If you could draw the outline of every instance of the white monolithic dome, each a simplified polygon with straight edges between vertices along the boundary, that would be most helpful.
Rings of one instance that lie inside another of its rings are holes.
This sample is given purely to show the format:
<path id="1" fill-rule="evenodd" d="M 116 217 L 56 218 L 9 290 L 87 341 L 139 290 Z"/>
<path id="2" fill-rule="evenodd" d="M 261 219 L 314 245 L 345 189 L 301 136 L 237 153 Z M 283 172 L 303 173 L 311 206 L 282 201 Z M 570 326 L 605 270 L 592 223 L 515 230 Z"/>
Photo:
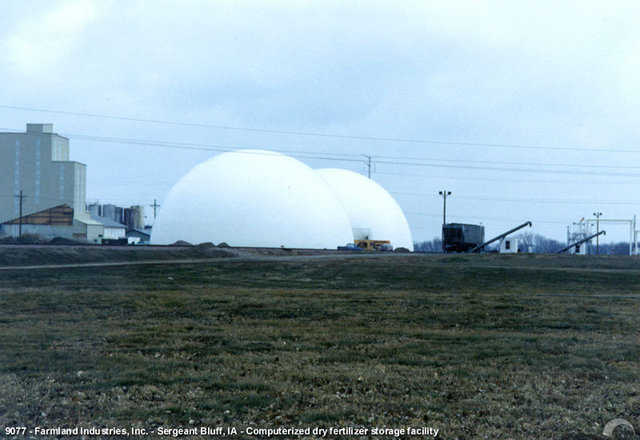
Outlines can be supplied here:
<path id="1" fill-rule="evenodd" d="M 212 242 L 216 243 L 225 242 L 231 246 L 313 248 L 333 248 L 354 241 L 348 216 L 340 203 L 324 180 L 308 166 L 297 160 L 278 153 L 259 150 L 242 150 L 218 155 L 196 166 L 176 183 L 165 199 L 153 229 L 151 242 L 155 244 L 169 244 L 182 240 L 192 243 Z"/>
<path id="2" fill-rule="evenodd" d="M 327 182 L 341 202 L 349 217 L 353 230 L 353 234 L 356 239 L 363 238 L 364 233 L 372 240 L 389 240 L 395 248 L 404 247 L 412 251 L 414 250 L 412 235 L 407 221 L 402 210 L 394 199 L 382 186 L 370 179 L 352 171 L 328 168 L 315 171 Z"/>

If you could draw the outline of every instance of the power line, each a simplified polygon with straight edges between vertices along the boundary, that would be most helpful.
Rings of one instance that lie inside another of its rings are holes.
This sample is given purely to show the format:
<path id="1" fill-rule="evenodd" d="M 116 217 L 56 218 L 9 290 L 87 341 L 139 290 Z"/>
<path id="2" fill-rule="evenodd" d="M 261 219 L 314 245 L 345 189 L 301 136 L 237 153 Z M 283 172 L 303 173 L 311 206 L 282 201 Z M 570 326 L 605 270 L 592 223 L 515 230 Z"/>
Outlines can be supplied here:
<path id="1" fill-rule="evenodd" d="M 90 202 L 90 200 L 96 200 L 96 204 L 100 200 L 104 202 L 99 204 L 121 203 L 128 204 L 136 204 L 131 201 L 132 199 L 127 200 L 101 197 L 100 199 L 96 199 L 87 196 L 87 200 L 84 202 L 89 205 L 95 202 Z M 63 199 L 51 197 L 39 196 L 39 199 L 43 200 L 47 200 L 51 202 L 66 203 L 71 201 L 68 199 Z M 0 198 L 17 198 L 20 196 L 11 194 L 4 193 L 0 194 Z M 27 200 L 28 196 L 25 195 L 22 197 Z"/>
<path id="2" fill-rule="evenodd" d="M 457 196 L 457 198 L 470 200 L 521 203 L 553 204 L 584 204 L 591 205 L 598 204 L 621 205 L 640 205 L 640 201 L 623 201 L 619 200 L 613 201 L 597 201 L 574 199 L 533 199 L 529 198 L 525 199 L 511 198 L 502 198 L 479 196 Z M 428 197 L 432 194 L 407 192 L 400 192 L 390 191 L 392 194 L 405 195 L 420 197 Z"/>
<path id="3" fill-rule="evenodd" d="M 238 148 L 260 148 L 281 153 L 285 153 L 309 159 L 355 162 L 364 162 L 367 167 L 369 178 L 371 174 L 372 161 L 377 163 L 407 166 L 418 166 L 452 168 L 464 167 L 460 165 L 451 165 L 416 163 L 393 161 L 378 160 L 379 156 L 375 156 L 364 154 L 332 153 L 294 150 L 285 150 L 277 147 L 261 146 L 233 146 L 214 144 L 203 144 L 179 142 L 174 142 L 128 138 L 102 137 L 88 135 L 65 133 L 67 136 L 101 142 L 124 144 L 134 144 L 170 148 L 225 152 L 234 151 L 249 154 L 266 154 L 257 152 L 238 150 Z M 627 168 L 640 170 L 640 166 L 616 166 L 594 165 L 556 164 L 546 163 L 548 164 L 525 162 L 503 162 L 477 161 L 461 159 L 457 160 L 416 158 L 407 158 L 407 160 L 423 160 L 478 163 L 497 163 L 519 165 L 548 166 L 568 166 L 573 167 L 622 169 Z M 580 174 L 585 173 L 580 171 L 515 169 L 510 169 L 491 167 L 475 167 L 463 166 L 466 168 L 493 170 L 514 171 L 559 173 Z M 640 176 L 639 175 L 599 173 L 602 175 Z M 590 175 L 597 175 L 598 173 L 585 172 Z M 361 159 L 362 155 L 365 160 Z"/>
<path id="4" fill-rule="evenodd" d="M 156 147 L 184 150 L 209 151 L 222 152 L 233 152 L 245 154 L 269 156 L 273 153 L 284 153 L 301 158 L 308 159 L 314 159 L 334 161 L 366 163 L 364 159 L 359 154 L 315 152 L 277 149 L 266 146 L 256 146 L 244 147 L 213 144 L 206 144 L 149 140 L 130 138 L 104 137 L 80 134 L 63 133 L 65 136 L 92 141 L 99 142 Z M 0 130 L 11 130 L 19 132 L 21 134 L 31 135 L 31 133 L 23 133 L 16 129 L 6 128 L 0 128 Z M 254 149 L 264 149 L 268 151 L 250 151 Z"/>
<path id="5" fill-rule="evenodd" d="M 291 154 L 296 154 L 328 156 L 340 156 L 354 160 L 359 162 L 363 161 L 360 154 L 325 152 L 297 150 L 287 150 L 279 147 L 267 146 L 231 146 L 227 145 L 196 143 L 171 141 L 153 140 L 132 138 L 110 137 L 103 137 L 91 135 L 67 133 L 64 133 L 66 136 L 100 142 L 127 144 L 131 143 L 135 144 L 153 146 L 180 147 L 197 150 L 226 152 L 231 151 L 237 151 L 241 149 L 266 149 L 277 152 Z M 251 152 L 251 154 L 266 154 L 258 152 Z"/>
<path id="6" fill-rule="evenodd" d="M 486 181 L 492 182 L 509 183 L 542 183 L 555 184 L 553 183 L 566 184 L 572 183 L 584 185 L 586 184 L 599 185 L 605 184 L 626 185 L 638 185 L 638 182 L 621 182 L 609 181 L 605 182 L 589 180 L 585 181 L 565 180 L 544 180 L 522 179 L 498 178 L 488 178 L 450 175 L 446 176 L 436 175 L 430 175 L 406 173 L 398 173 L 377 171 L 376 175 L 385 175 L 409 177 L 417 177 L 422 179 L 453 180 Z"/>
<path id="7" fill-rule="evenodd" d="M 157 119 L 151 119 L 95 113 L 66 111 L 0 104 L 0 108 L 25 111 L 58 114 L 74 116 L 97 118 L 166 125 L 208 128 L 273 134 L 329 138 L 370 141 L 419 144 L 445 145 L 496 148 L 564 151 L 633 153 L 640 153 L 640 150 L 618 149 L 605 146 L 598 146 L 590 147 L 569 145 L 561 146 L 532 145 L 513 143 L 501 143 L 418 139 L 395 137 L 365 136 L 359 135 L 345 135 L 339 134 L 289 130 L 280 130 L 207 123 L 176 121 Z"/>
<path id="8" fill-rule="evenodd" d="M 515 203 L 554 204 L 561 204 L 568 205 L 572 204 L 595 205 L 601 204 L 612 205 L 640 205 L 640 201 L 626 200 L 614 200 L 610 201 L 575 199 L 534 199 L 528 198 L 524 199 L 516 198 L 507 198 L 491 197 L 471 195 L 458 195 L 456 198 L 468 200 L 504 202 L 511 203 Z M 393 191 L 389 191 L 391 194 L 420 197 L 432 197 L 434 194 L 428 193 Z M 63 199 L 50 197 L 40 196 L 41 199 L 57 202 L 67 202 L 67 199 Z M 112 202 L 125 203 L 130 203 L 130 200 L 105 198 L 100 198 Z M 0 197 L 7 198 L 16 198 L 20 197 L 19 195 L 9 194 L 0 194 Z M 160 206 L 157 202 L 157 198 L 153 200 L 156 208 Z M 154 204 L 148 205 L 154 208 Z M 22 196 L 23 199 L 28 196 Z M 102 204 L 106 204 L 105 200 Z"/>
<path id="9" fill-rule="evenodd" d="M 276 149 L 266 146 L 261 147 L 251 146 L 245 151 L 238 146 L 233 146 L 214 144 L 204 144 L 130 138 L 104 137 L 80 134 L 65 133 L 65 135 L 75 138 L 99 142 L 167 148 L 185 150 L 228 152 L 233 151 L 243 154 L 268 155 L 272 152 L 285 153 L 304 159 L 325 160 L 331 161 L 365 163 L 370 174 L 373 160 L 377 157 L 363 154 L 333 153 Z M 438 168 L 469 169 L 473 170 L 509 172 L 564 174 L 599 176 L 609 176 L 640 177 L 640 174 L 598 172 L 574 170 L 551 170 L 524 168 L 484 167 L 480 166 L 456 165 L 400 161 L 376 160 L 375 163 L 404 166 L 414 166 Z M 606 168 L 627 168 L 640 169 L 640 167 L 622 166 L 579 165 L 557 164 L 546 163 L 547 166 L 595 167 Z M 543 165 L 543 164 L 515 162 L 501 162 L 505 164 L 536 165 Z M 471 161 L 462 159 L 456 162 L 487 163 L 493 163 L 488 161 Z M 269 151 L 250 151 L 255 148 L 261 148 Z M 393 173 L 375 171 L 378 174 L 384 174 L 393 175 Z M 408 158 L 418 160 L 429 160 L 425 158 Z M 454 161 L 445 159 L 433 159 L 439 161 Z M 411 174 L 402 173 L 401 176 L 411 176 Z"/>
<path id="10" fill-rule="evenodd" d="M 512 168 L 490 167 L 471 166 L 459 165 L 428 164 L 422 163 L 401 162 L 383 161 L 377 161 L 377 163 L 398 165 L 415 166 L 435 168 L 440 168 L 463 169 L 489 171 L 514 172 L 541 173 L 552 174 L 563 174 L 584 175 L 609 176 L 640 177 L 640 174 L 616 173 L 604 173 L 584 171 L 566 170 L 549 170 L 530 168 Z"/>
<path id="11" fill-rule="evenodd" d="M 506 222 L 521 222 L 523 219 L 517 219 L 502 217 L 485 217 L 464 215 L 454 214 L 447 214 L 451 217 L 470 219 L 482 220 L 486 220 Z M 435 214 L 420 212 L 406 212 L 407 215 L 425 216 L 430 217 L 438 218 L 442 218 L 442 214 Z M 569 222 L 565 221 L 549 220 L 534 220 L 534 223 L 538 223 L 559 224 L 565 225 Z"/>
<path id="12" fill-rule="evenodd" d="M 81 134 L 63 133 L 69 137 L 98 142 L 146 146 L 176 149 L 204 151 L 227 152 L 233 151 L 244 154 L 267 155 L 271 152 L 286 153 L 300 158 L 307 159 L 364 163 L 370 176 L 373 163 L 403 166 L 415 166 L 437 168 L 471 169 L 510 172 L 525 172 L 562 174 L 640 177 L 640 174 L 598 172 L 579 170 L 551 170 L 523 168 L 488 167 L 464 165 L 452 165 L 436 163 L 423 163 L 427 161 L 466 163 L 493 163 L 509 165 L 517 165 L 588 168 L 623 169 L 640 169 L 640 166 L 620 166 L 541 163 L 529 162 L 512 162 L 478 161 L 462 159 L 435 159 L 412 157 L 406 157 L 404 161 L 380 160 L 378 158 L 399 156 L 374 156 L 365 154 L 347 153 L 331 153 L 311 151 L 287 150 L 276 147 L 262 146 L 236 146 L 155 140 L 133 138 L 105 137 Z M 265 149 L 269 152 L 248 151 L 252 149 Z M 424 162 L 407 162 L 407 160 L 423 161 Z M 392 174 L 383 172 L 376 172 L 376 174 Z M 1 129 L 19 131 L 15 129 L 0 128 Z"/>
<path id="13" fill-rule="evenodd" d="M 630 166 L 590 164 L 562 163 L 536 162 L 525 162 L 477 160 L 463 159 L 458 158 L 454 159 L 431 158 L 423 157 L 384 156 L 376 155 L 375 158 L 380 163 L 379 159 L 403 160 L 407 160 L 427 162 L 452 162 L 457 163 L 461 162 L 487 164 L 514 165 L 547 166 L 552 167 L 592 168 L 621 169 L 640 169 L 640 166 Z"/>

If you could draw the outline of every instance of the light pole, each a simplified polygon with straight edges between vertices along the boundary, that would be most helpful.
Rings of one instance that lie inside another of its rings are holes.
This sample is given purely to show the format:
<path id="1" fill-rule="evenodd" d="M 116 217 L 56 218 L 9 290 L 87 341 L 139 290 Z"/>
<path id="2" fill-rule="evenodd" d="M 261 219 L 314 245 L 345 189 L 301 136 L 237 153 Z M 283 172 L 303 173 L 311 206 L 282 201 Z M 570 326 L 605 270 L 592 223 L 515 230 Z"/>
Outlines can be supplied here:
<path id="1" fill-rule="evenodd" d="M 443 198 L 443 218 L 442 233 L 441 237 L 442 245 L 443 252 L 446 252 L 445 239 L 444 228 L 446 224 L 446 202 L 447 196 L 453 194 L 449 191 L 445 190 L 442 190 L 438 192 Z"/>
<path id="2" fill-rule="evenodd" d="M 596 254 L 599 255 L 599 219 L 602 214 L 601 212 L 597 211 L 592 214 L 596 217 L 597 232 L 598 234 L 596 237 Z"/>
<path id="3" fill-rule="evenodd" d="M 443 191 L 439 191 L 439 196 L 440 194 L 443 198 L 443 226 L 446 225 L 446 202 L 447 196 L 451 195 L 452 194 L 450 191 L 442 190 Z"/>

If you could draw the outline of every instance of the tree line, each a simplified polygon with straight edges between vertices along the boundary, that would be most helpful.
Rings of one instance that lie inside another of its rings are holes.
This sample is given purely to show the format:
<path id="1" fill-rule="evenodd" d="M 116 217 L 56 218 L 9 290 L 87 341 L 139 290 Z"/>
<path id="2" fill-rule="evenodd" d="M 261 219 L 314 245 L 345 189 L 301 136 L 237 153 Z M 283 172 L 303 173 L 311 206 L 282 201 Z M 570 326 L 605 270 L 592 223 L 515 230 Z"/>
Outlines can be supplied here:
<path id="1" fill-rule="evenodd" d="M 519 240 L 518 246 L 521 252 L 546 253 L 555 253 L 567 246 L 566 243 L 543 236 L 543 235 L 530 232 L 525 232 L 512 236 Z M 600 255 L 629 255 L 629 242 L 618 242 L 616 243 L 600 243 L 599 250 Z M 441 238 L 435 238 L 431 240 L 413 243 L 415 252 L 434 253 L 442 253 L 442 242 Z M 497 251 L 498 243 L 488 247 L 487 251 Z M 595 243 L 591 243 L 590 253 L 595 255 L 596 251 Z"/>

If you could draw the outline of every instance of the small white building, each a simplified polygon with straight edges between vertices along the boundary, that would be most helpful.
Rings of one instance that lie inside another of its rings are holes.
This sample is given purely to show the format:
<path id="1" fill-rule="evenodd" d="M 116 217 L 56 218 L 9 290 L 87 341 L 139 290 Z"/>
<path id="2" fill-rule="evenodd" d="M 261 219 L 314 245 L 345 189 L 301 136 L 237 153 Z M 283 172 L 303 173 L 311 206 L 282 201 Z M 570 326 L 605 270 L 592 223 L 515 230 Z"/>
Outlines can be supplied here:
<path id="1" fill-rule="evenodd" d="M 590 224 L 582 219 L 578 222 L 575 222 L 567 227 L 567 245 L 578 242 L 593 234 L 593 232 Z M 569 254 L 588 255 L 591 243 L 591 239 L 569 249 Z"/>
<path id="2" fill-rule="evenodd" d="M 582 243 L 577 245 L 569 249 L 569 253 L 572 254 L 583 255 L 587 255 L 587 253 L 588 247 L 590 243 L 588 242 L 584 242 Z"/>
<path id="3" fill-rule="evenodd" d="M 103 225 L 104 229 L 102 236 L 102 239 L 110 239 L 115 240 L 119 239 L 126 238 L 126 226 L 113 220 L 109 218 L 97 216 L 92 215 L 91 217 L 94 221 L 98 222 Z"/>
<path id="4" fill-rule="evenodd" d="M 501 240 L 500 244 L 500 248 L 499 252 L 502 253 L 517 253 L 518 251 L 518 241 L 520 241 L 516 238 L 505 238 Z"/>
<path id="5" fill-rule="evenodd" d="M 126 235 L 128 240 L 128 244 L 147 244 L 150 242 L 151 232 L 151 227 L 146 227 L 145 230 L 141 230 L 133 229 L 127 231 Z"/>

